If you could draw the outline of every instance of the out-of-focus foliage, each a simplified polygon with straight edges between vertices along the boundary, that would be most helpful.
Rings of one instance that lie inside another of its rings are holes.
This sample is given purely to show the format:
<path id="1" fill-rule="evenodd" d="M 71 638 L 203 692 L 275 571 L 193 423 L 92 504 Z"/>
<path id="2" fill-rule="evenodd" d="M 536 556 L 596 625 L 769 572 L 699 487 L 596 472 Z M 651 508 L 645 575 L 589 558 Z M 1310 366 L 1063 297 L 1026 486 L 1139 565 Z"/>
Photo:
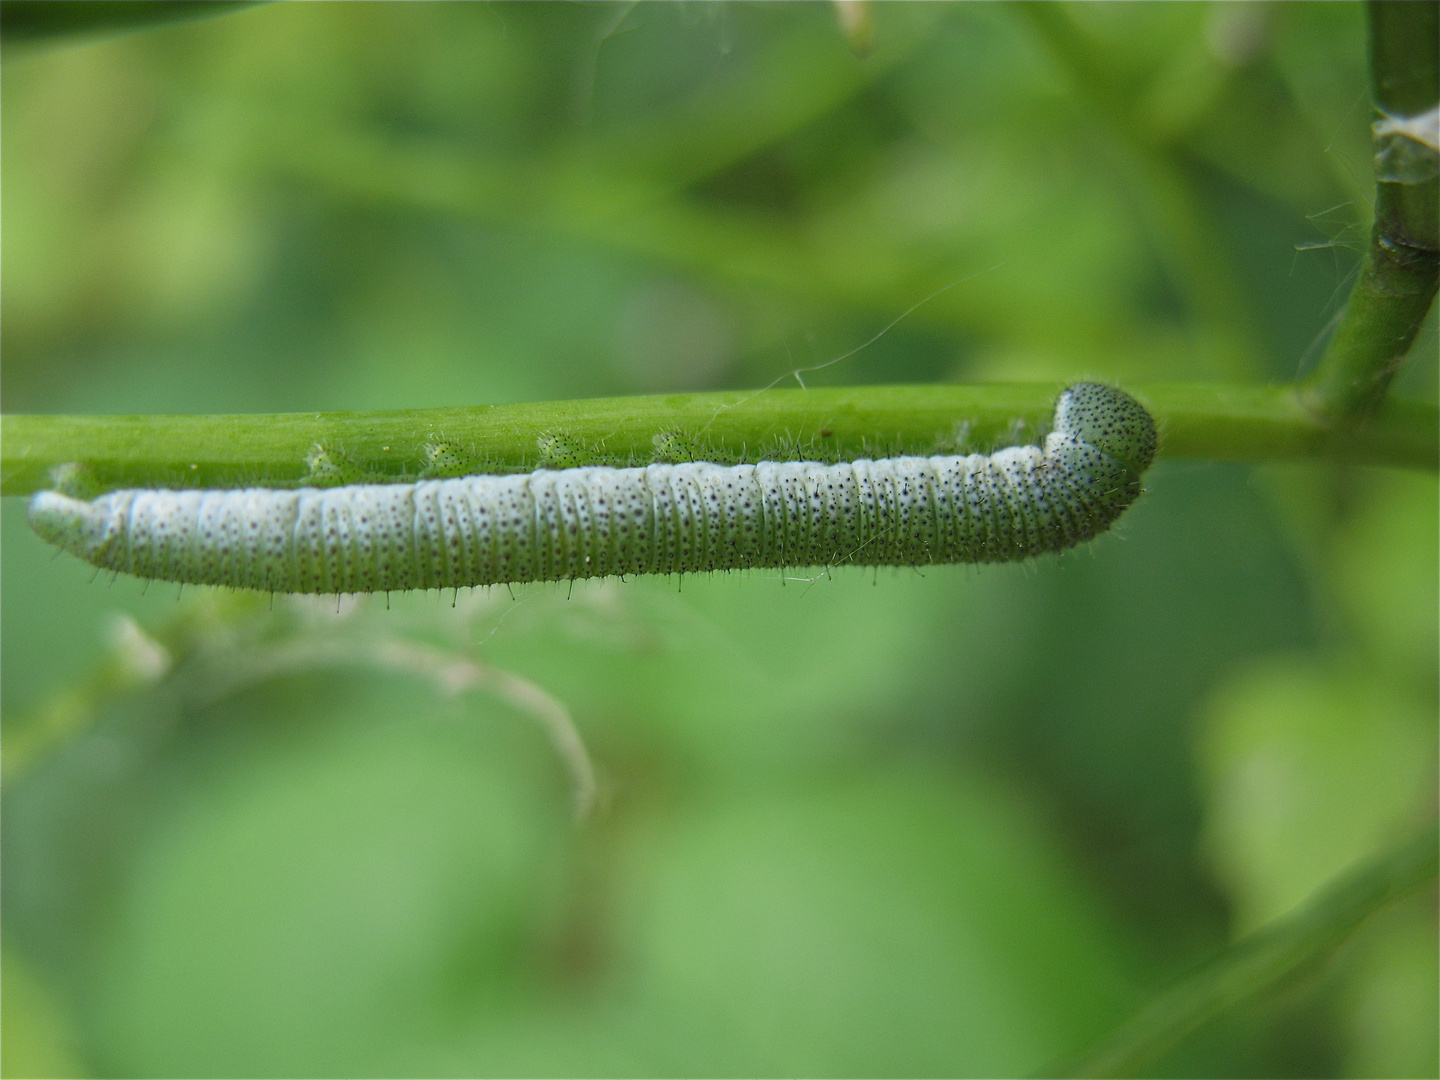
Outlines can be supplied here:
<path id="1" fill-rule="evenodd" d="M 3 0 L 0 4 L 0 28 L 6 44 L 28 43 L 72 36 L 101 36 L 145 28 L 158 24 L 224 14 L 237 7 L 257 0 L 74 0 L 68 3 L 55 3 L 50 0 Z"/>
<path id="2" fill-rule="evenodd" d="M 1118 532 L 1083 552 L 1023 566 L 616 582 L 305 604 L 103 579 L 31 537 L 19 502 L 4 505 L 4 1070 L 7 1075 L 1013 1074 L 1074 1055 L 1157 989 L 1422 818 L 1435 795 L 1437 487 L 1431 475 L 1164 464 Z M 3 84 L 4 407 L 10 411 L 237 411 L 399 407 L 763 384 L 847 352 L 939 287 L 965 277 L 855 356 L 804 379 L 845 383 L 988 378 L 1290 378 L 1308 362 L 1353 269 L 1370 191 L 1362 11 L 1351 4 L 876 5 L 864 57 L 825 4 L 277 4 L 91 43 L 6 48 Z M 1434 891 L 1382 914 L 1303 982 L 1206 1027 L 1162 1064 L 1165 1075 L 1435 1075 Z M 579 827 L 570 820 L 569 772 L 529 699 L 495 692 L 497 672 L 564 703 L 600 770 L 602 809 Z M 1400 389 L 1434 396 L 1433 320 Z M 373 663 L 387 649 L 432 666 Z"/>

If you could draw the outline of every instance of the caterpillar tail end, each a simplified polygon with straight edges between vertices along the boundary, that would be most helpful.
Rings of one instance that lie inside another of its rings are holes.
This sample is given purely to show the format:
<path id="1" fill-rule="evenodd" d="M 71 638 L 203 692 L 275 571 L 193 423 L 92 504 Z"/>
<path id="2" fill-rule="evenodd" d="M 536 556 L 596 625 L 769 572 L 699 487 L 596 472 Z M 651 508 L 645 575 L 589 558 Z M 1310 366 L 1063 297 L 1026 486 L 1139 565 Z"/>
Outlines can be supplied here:
<path id="1" fill-rule="evenodd" d="M 97 565 L 103 565 L 101 558 L 109 532 L 107 516 L 95 503 L 75 498 L 56 491 L 42 491 L 32 495 L 27 508 L 27 520 L 33 531 L 44 540 Z"/>

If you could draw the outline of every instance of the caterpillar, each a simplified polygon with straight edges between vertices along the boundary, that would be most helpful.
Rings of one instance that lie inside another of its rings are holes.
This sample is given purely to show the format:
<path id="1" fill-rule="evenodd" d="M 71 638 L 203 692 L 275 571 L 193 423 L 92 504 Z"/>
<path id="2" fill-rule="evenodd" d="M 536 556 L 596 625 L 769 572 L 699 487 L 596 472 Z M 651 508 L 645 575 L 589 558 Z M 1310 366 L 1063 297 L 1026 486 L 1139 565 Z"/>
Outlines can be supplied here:
<path id="1" fill-rule="evenodd" d="M 831 464 L 803 461 L 724 465 L 689 461 L 624 468 L 601 466 L 542 469 L 523 475 L 489 475 L 284 490 L 117 490 L 88 502 L 53 490 L 35 494 L 28 507 L 28 522 L 42 538 L 100 567 L 156 579 L 289 593 L 342 593 L 441 588 L 635 574 L 678 574 L 727 569 L 851 564 L 871 566 L 1019 560 L 1082 543 L 1108 528 L 1141 492 L 1140 478 L 1157 451 L 1156 425 L 1141 404 L 1117 388 L 1082 381 L 1060 393 L 1045 443 L 965 456 L 905 456 Z"/>

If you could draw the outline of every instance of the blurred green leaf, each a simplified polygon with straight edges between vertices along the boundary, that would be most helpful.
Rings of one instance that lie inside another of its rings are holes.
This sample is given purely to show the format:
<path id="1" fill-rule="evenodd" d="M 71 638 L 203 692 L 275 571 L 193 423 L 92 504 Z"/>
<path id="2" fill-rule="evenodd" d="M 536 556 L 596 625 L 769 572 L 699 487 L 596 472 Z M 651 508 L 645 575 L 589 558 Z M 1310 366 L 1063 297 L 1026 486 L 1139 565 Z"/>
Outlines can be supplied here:
<path id="1" fill-rule="evenodd" d="M 1152 999 L 1140 1011 L 1087 1054 L 1056 1074 L 1065 1076 L 1118 1077 L 1146 1074 L 1189 1033 L 1240 1005 L 1254 1008 L 1283 993 L 1287 984 L 1329 957 L 1362 923 L 1387 906 L 1435 880 L 1440 839 L 1434 822 L 1412 833 L 1403 843 L 1340 874 L 1299 908 L 1262 929 L 1243 937 L 1209 964 Z"/>
<path id="2" fill-rule="evenodd" d="M 55 1001 L 11 949 L 6 948 L 0 958 L 0 1024 L 5 1030 L 4 1046 L 0 1050 L 0 1076 L 8 1078 L 74 1078 L 88 1075 L 72 1051 L 74 1036 L 69 1022 L 62 1014 Z"/>
<path id="3" fill-rule="evenodd" d="M 1340 870 L 1383 844 L 1422 812 L 1435 783 L 1436 735 L 1433 706 L 1370 672 L 1298 658 L 1278 658 L 1236 674 L 1216 695 L 1203 721 L 1200 754 L 1210 789 L 1206 844 L 1219 874 L 1236 902 L 1239 926 L 1251 929 L 1285 913 Z"/>
<path id="4" fill-rule="evenodd" d="M 1433 890 L 1426 890 L 1380 914 L 1358 936 L 1348 961 L 1350 978 L 1342 996 L 1350 1048 L 1347 1057 L 1347 1075 L 1359 1077 L 1430 1076 L 1440 1072 L 1440 1035 L 1432 1021 L 1440 1010 L 1440 966 L 1435 917 L 1436 898 Z"/>
<path id="5" fill-rule="evenodd" d="M 51 0 L 5 0 L 0 5 L 0 28 L 8 43 L 42 41 L 59 37 L 101 34 L 143 29 L 149 26 L 222 14 L 231 9 L 250 6 L 260 0 L 68 0 L 62 3 Z"/>
<path id="6" fill-rule="evenodd" d="M 1435 597 L 1440 595 L 1440 552 L 1435 523 L 1440 514 L 1440 494 L 1434 481 L 1384 470 L 1368 474 L 1354 494 L 1355 507 L 1337 532 L 1334 568 L 1335 588 L 1370 663 L 1378 669 L 1391 672 L 1417 688 L 1435 688 L 1437 659 L 1440 655 L 1440 626 L 1435 618 Z"/>

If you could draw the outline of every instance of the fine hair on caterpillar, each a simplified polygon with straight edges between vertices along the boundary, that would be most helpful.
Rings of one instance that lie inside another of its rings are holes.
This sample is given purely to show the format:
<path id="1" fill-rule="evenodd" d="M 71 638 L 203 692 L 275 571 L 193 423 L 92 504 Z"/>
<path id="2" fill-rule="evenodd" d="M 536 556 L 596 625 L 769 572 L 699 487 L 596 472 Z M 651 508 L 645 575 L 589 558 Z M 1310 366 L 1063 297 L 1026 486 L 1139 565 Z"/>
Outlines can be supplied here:
<path id="1" fill-rule="evenodd" d="M 545 468 L 523 475 L 489 475 L 284 490 L 119 490 L 88 501 L 50 490 L 31 497 L 30 525 L 44 539 L 100 567 L 153 579 L 290 593 L 331 594 L 445 588 L 638 574 L 679 574 L 731 569 L 831 565 L 920 566 L 939 563 L 1015 561 L 1081 544 L 1108 528 L 1141 492 L 1140 478 L 1157 451 L 1156 427 L 1145 408 L 1119 388 L 1078 382 L 1058 395 L 1051 431 L 1041 446 L 1016 446 L 988 454 L 895 457 L 828 464 L 798 461 L 729 465 L 685 461 L 626 468 L 602 466 Z"/>

